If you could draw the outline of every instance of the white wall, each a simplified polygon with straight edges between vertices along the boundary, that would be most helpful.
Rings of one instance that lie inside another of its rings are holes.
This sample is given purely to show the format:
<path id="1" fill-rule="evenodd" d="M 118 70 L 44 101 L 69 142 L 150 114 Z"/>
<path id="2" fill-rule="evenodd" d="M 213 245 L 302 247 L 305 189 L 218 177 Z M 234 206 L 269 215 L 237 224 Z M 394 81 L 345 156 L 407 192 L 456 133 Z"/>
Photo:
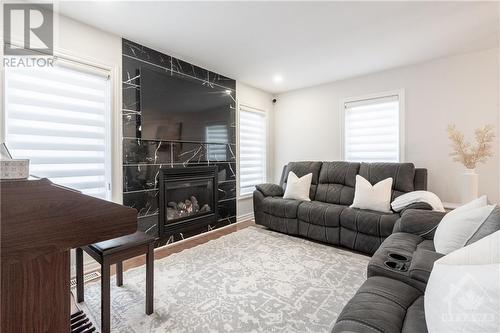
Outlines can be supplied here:
<path id="1" fill-rule="evenodd" d="M 64 16 L 59 15 L 56 25 L 55 42 L 55 48 L 61 50 L 70 52 L 77 56 L 88 59 L 94 60 L 103 64 L 111 66 L 120 66 L 122 54 L 121 49 L 121 37 L 103 31 Z"/>
<path id="2" fill-rule="evenodd" d="M 459 202 L 461 173 L 463 168 L 460 164 L 453 162 L 449 156 L 450 148 L 446 130 L 448 124 L 453 123 L 471 139 L 475 128 L 488 124 L 493 124 L 498 135 L 499 49 L 491 49 L 478 52 L 455 56 L 351 79 L 331 83 L 281 94 L 274 108 L 275 162 L 274 180 L 278 181 L 282 166 L 289 161 L 304 160 L 339 160 L 341 155 L 339 127 L 340 115 L 340 101 L 345 98 L 392 90 L 405 89 L 406 113 L 405 139 L 406 161 L 415 163 L 415 166 L 429 168 L 429 190 L 434 192 L 447 202 Z M 499 172 L 498 144 L 494 146 L 495 156 L 477 169 L 480 176 L 480 193 L 488 194 L 490 201 L 499 201 Z"/>
<path id="3" fill-rule="evenodd" d="M 113 93 L 112 108 L 113 121 L 112 124 L 113 129 L 112 142 L 113 151 L 112 162 L 112 198 L 114 202 L 122 203 L 122 169 L 121 146 L 121 125 L 122 121 L 121 116 L 121 62 L 122 56 L 121 37 L 97 29 L 61 15 L 58 15 L 55 24 L 55 53 L 59 52 L 70 56 L 79 58 L 82 62 L 86 62 L 99 65 L 110 69 L 112 74 L 111 76 Z"/>
<path id="4" fill-rule="evenodd" d="M 113 158 L 112 157 L 113 164 L 112 168 L 113 176 L 113 201 L 122 203 L 122 170 L 121 147 L 121 60 L 122 58 L 121 37 L 107 33 L 63 16 L 58 16 L 55 25 L 55 54 L 60 53 L 78 58 L 83 62 L 87 62 L 110 68 L 112 72 L 113 100 L 113 140 L 112 144 Z M 98 264 L 92 259 L 88 255 L 84 254 L 84 263 L 86 272 L 98 268 Z M 72 267 L 74 270 L 74 250 L 71 254 Z"/>
<path id="5" fill-rule="evenodd" d="M 273 123 L 274 125 L 273 116 L 273 102 L 272 104 L 273 95 L 263 91 L 244 84 L 238 81 L 236 86 L 238 103 L 240 105 L 245 105 L 267 112 L 268 126 L 268 150 L 267 177 L 269 181 L 273 180 L 274 160 L 274 150 Z M 239 219 L 247 218 L 253 214 L 253 205 L 251 196 L 246 196 L 238 199 L 237 204 L 237 215 Z M 238 152 L 240 151 L 238 144 Z"/>

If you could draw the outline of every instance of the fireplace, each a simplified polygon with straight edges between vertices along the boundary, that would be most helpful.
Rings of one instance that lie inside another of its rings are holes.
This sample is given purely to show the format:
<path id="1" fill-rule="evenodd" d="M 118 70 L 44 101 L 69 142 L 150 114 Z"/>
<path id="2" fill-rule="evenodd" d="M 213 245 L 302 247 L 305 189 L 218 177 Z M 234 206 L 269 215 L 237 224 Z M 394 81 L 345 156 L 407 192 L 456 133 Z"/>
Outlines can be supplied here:
<path id="1" fill-rule="evenodd" d="M 181 233 L 196 229 L 202 228 L 217 222 L 217 176 L 218 170 L 217 166 L 188 166 L 188 167 L 160 169 L 159 182 L 159 227 L 158 225 L 159 237 L 161 238 L 176 232 Z"/>

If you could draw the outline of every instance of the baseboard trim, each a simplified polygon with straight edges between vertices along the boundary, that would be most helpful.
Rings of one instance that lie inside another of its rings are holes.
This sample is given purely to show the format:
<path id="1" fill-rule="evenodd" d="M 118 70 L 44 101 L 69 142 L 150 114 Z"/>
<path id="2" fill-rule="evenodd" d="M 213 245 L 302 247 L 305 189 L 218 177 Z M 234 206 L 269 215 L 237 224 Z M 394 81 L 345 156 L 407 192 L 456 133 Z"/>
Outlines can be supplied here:
<path id="1" fill-rule="evenodd" d="M 87 274 L 94 271 L 100 271 L 101 266 L 100 265 L 99 263 L 93 260 L 90 262 L 84 263 L 83 268 L 84 274 Z M 70 276 L 73 280 L 76 276 L 76 266 L 74 263 L 71 267 L 71 272 Z"/>
<path id="2" fill-rule="evenodd" d="M 84 265 L 84 272 L 91 272 L 96 270 L 100 270 L 101 266 L 98 262 L 94 261 L 93 262 L 85 264 Z"/>
<path id="3" fill-rule="evenodd" d="M 237 222 L 247 221 L 253 219 L 254 219 L 254 213 L 252 212 L 238 216 L 237 217 Z"/>

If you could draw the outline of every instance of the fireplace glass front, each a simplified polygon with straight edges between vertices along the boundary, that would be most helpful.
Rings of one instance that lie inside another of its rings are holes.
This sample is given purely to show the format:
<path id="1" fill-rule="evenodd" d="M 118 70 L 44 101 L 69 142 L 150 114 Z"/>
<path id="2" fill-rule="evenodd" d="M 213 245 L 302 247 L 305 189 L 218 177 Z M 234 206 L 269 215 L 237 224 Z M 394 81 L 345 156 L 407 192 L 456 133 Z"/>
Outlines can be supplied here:
<path id="1" fill-rule="evenodd" d="M 168 201 L 166 204 L 166 224 L 171 223 L 181 219 L 194 217 L 211 213 L 213 213 L 214 203 L 213 192 L 214 194 L 214 187 L 213 178 L 206 178 L 208 179 L 192 180 L 169 181 L 165 183 L 165 196 Z"/>

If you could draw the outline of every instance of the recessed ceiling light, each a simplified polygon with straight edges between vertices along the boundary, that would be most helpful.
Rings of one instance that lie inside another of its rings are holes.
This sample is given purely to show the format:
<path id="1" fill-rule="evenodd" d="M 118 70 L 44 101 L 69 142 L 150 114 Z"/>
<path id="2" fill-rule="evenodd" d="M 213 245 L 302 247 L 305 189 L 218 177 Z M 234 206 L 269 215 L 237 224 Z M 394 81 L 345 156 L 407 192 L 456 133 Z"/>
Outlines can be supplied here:
<path id="1" fill-rule="evenodd" d="M 229 95 L 231 94 L 231 90 L 227 89 L 226 91 L 225 89 L 225 93 Z"/>
<path id="2" fill-rule="evenodd" d="M 283 81 L 283 77 L 280 75 L 276 75 L 273 77 L 273 81 L 276 83 L 281 83 Z"/>

